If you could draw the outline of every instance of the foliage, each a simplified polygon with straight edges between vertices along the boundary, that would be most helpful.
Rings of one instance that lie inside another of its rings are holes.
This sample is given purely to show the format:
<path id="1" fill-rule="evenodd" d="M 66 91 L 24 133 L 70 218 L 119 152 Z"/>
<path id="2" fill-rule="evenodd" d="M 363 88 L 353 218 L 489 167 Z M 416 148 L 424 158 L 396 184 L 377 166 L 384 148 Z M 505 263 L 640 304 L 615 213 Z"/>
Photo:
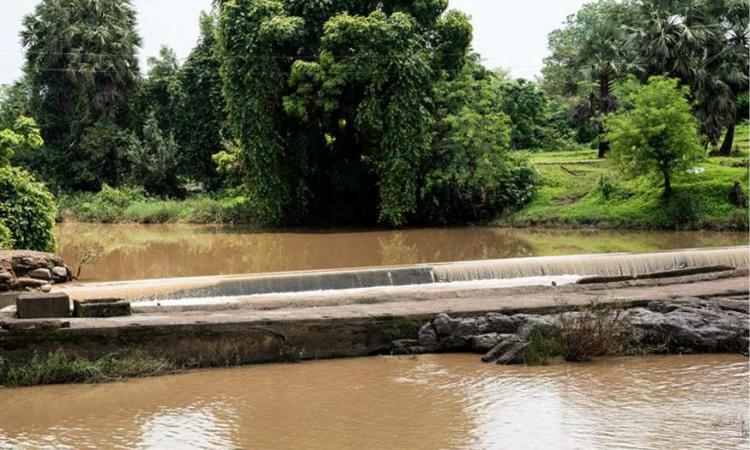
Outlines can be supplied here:
<path id="1" fill-rule="evenodd" d="M 22 169 L 9 166 L 0 167 L 0 217 L 5 226 L 10 230 L 10 236 L 16 248 L 44 251 L 53 251 L 55 247 L 55 238 L 53 232 L 56 210 L 55 204 L 52 196 L 44 185 L 34 180 L 29 173 Z"/>
<path id="2" fill-rule="evenodd" d="M 685 97 L 687 90 L 678 88 L 676 79 L 670 79 L 663 77 L 652 77 L 646 85 L 640 85 L 635 81 L 628 82 L 625 88 L 627 92 L 624 96 L 629 106 L 622 111 L 605 118 L 606 137 L 611 143 L 613 156 L 623 170 L 632 174 L 655 174 L 663 179 L 664 197 L 669 198 L 672 193 L 671 181 L 676 172 L 691 169 L 706 156 L 699 143 L 695 120 L 691 113 L 691 106 Z"/>
<path id="3" fill-rule="evenodd" d="M 559 331 L 557 335 L 558 346 L 560 353 L 566 361 L 582 362 L 589 361 L 595 357 L 620 354 L 624 352 L 625 336 L 629 323 L 627 316 L 622 309 L 609 307 L 592 302 L 592 304 L 576 312 L 566 309 L 558 315 Z"/>
<path id="4" fill-rule="evenodd" d="M 180 146 L 181 174 L 188 179 L 201 182 L 208 188 L 218 188 L 222 178 L 212 160 L 212 155 L 225 149 L 224 140 L 224 131 L 226 122 L 225 103 L 222 93 L 222 81 L 220 73 L 221 62 L 216 43 L 216 15 L 203 13 L 200 18 L 201 32 L 198 43 L 180 69 L 178 75 L 179 84 L 181 89 L 177 116 L 174 125 L 175 138 Z"/>
<path id="5" fill-rule="evenodd" d="M 510 117 L 512 126 L 511 137 L 511 148 L 516 149 L 527 149 L 553 146 L 559 142 L 554 142 L 553 132 L 557 130 L 550 130 L 549 125 L 552 105 L 546 95 L 535 84 L 521 79 L 513 81 L 506 81 L 501 84 L 500 110 Z"/>
<path id="6" fill-rule="evenodd" d="M 30 118 L 21 116 L 16 119 L 11 128 L 0 130 L 0 168 L 9 165 L 12 157 L 19 152 L 30 152 L 37 151 L 42 147 L 44 143 L 40 135 L 35 121 Z"/>
<path id="7" fill-rule="evenodd" d="M 3 223 L 5 222 L 0 221 L 0 250 L 11 249 L 14 247 L 15 242 L 13 238 L 10 229 Z"/>
<path id="8" fill-rule="evenodd" d="M 354 210 L 342 215 L 342 207 L 349 207 L 351 198 L 358 198 L 359 220 L 370 221 L 375 218 L 386 224 L 403 225 L 416 211 L 422 165 L 429 150 L 433 118 L 430 112 L 431 87 L 445 74 L 451 76 L 462 66 L 471 40 L 471 28 L 465 15 L 454 11 L 443 14 L 447 2 L 442 0 L 353 4 L 347 1 L 319 2 L 238 0 L 222 2 L 219 26 L 222 67 L 230 126 L 240 145 L 239 159 L 247 176 L 250 199 L 263 219 L 271 223 L 299 222 L 311 210 L 321 217 L 356 217 Z"/>
<path id="9" fill-rule="evenodd" d="M 129 0 L 43 0 L 36 5 L 33 13 L 24 18 L 21 36 L 26 55 L 25 75 L 31 95 L 29 110 L 38 122 L 46 144 L 45 157 L 38 162 L 45 165 L 36 169 L 58 185 L 67 188 L 97 189 L 111 168 L 99 166 L 100 161 L 89 153 L 81 151 L 80 142 L 87 128 L 97 123 L 124 126 L 124 111 L 139 76 L 136 48 L 141 43 L 136 31 L 136 16 Z"/>
<path id="10" fill-rule="evenodd" d="M 549 36 L 549 47 L 552 53 L 545 61 L 545 66 L 542 71 L 545 79 L 545 87 L 549 92 L 562 96 L 574 97 L 575 104 L 570 113 L 571 119 L 583 127 L 591 127 L 598 135 L 602 130 L 601 117 L 617 109 L 617 101 L 613 91 L 614 84 L 629 72 L 629 58 L 626 46 L 622 45 L 624 34 L 622 24 L 626 23 L 630 10 L 628 4 L 610 0 L 600 0 L 584 5 L 575 15 L 569 16 L 564 28 L 553 31 Z M 600 139 L 600 158 L 608 150 L 607 142 Z"/>
<path id="11" fill-rule="evenodd" d="M 435 98 L 437 120 L 431 150 L 426 159 L 424 180 L 421 192 L 420 216 L 430 223 L 454 223 L 470 221 L 487 221 L 507 209 L 511 209 L 527 203 L 534 196 L 533 171 L 519 158 L 511 157 L 508 152 L 513 128 L 507 116 L 502 110 L 501 98 L 505 94 L 501 83 L 494 74 L 488 72 L 472 59 L 456 79 L 446 79 L 436 85 Z"/>
<path id="12" fill-rule="evenodd" d="M 0 85 L 0 129 L 12 128 L 17 119 L 21 116 L 27 116 L 29 113 L 29 97 L 28 84 L 24 78 L 11 84 L 7 85 Z"/>
<path id="13" fill-rule="evenodd" d="M 156 115 L 152 112 L 144 124 L 142 140 L 136 141 L 129 147 L 127 155 L 131 165 L 132 175 L 131 181 L 135 184 L 140 185 L 150 194 L 178 196 L 182 194 L 181 184 L 178 175 L 178 155 L 179 149 L 172 134 L 165 136 L 159 127 Z"/>
<path id="14" fill-rule="evenodd" d="M 141 189 L 125 188 L 113 188 L 105 185 L 98 194 L 82 193 L 61 197 L 60 202 L 60 220 L 71 220 L 79 222 L 120 223 L 126 222 L 141 223 L 211 223 L 244 224 L 253 222 L 255 216 L 241 193 L 225 192 L 214 197 L 198 196 L 180 200 L 164 200 L 146 196 Z"/>

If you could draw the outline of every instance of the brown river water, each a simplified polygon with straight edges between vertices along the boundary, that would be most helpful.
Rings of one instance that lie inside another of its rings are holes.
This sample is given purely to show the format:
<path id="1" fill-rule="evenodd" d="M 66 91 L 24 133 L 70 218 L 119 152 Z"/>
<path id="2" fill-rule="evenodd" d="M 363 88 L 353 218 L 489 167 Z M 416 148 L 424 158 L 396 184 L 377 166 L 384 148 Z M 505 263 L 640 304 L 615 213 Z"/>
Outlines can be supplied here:
<path id="1" fill-rule="evenodd" d="M 216 275 L 359 267 L 533 256 L 617 252 L 641 252 L 690 248 L 739 245 L 748 243 L 748 233 L 685 232 L 545 230 L 478 227 L 358 231 L 316 231 L 312 230 L 265 232 L 239 227 L 221 227 L 178 225 L 111 225 L 66 223 L 56 227 L 61 255 L 75 271 L 82 262 L 81 281 L 108 281 L 205 275 Z"/>
<path id="2" fill-rule="evenodd" d="M 512 367 L 481 363 L 477 355 L 429 355 L 417 357 L 379 357 L 214 370 L 110 384 L 54 386 L 0 390 L 0 448 L 25 449 L 354 449 L 510 449 L 673 448 L 718 449 L 747 448 L 748 362 L 745 357 L 728 355 L 664 356 L 607 359 L 587 364 L 558 363 L 539 367 Z"/>

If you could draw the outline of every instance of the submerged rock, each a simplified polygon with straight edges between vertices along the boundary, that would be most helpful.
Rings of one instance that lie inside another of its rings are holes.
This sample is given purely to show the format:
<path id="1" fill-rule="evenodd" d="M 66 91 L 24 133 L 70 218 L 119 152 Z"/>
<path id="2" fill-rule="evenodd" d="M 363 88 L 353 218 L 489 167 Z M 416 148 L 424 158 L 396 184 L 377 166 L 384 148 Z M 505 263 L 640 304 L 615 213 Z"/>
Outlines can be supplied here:
<path id="1" fill-rule="evenodd" d="M 487 362 L 495 362 L 503 365 L 523 363 L 523 352 L 528 344 L 527 342 L 516 335 L 510 334 L 512 335 L 508 335 L 482 357 L 482 361 Z"/>

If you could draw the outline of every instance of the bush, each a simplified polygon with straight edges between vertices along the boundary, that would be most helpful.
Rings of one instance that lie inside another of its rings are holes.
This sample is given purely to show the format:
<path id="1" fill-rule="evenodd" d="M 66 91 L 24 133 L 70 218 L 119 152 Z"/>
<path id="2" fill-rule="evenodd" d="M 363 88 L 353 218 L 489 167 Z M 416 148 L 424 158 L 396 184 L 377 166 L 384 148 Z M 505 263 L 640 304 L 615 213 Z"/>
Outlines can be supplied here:
<path id="1" fill-rule="evenodd" d="M 55 239 L 53 231 L 56 213 L 56 208 L 53 197 L 43 184 L 36 181 L 29 173 L 22 169 L 8 166 L 0 168 L 0 218 L 8 229 L 15 248 L 44 251 L 53 251 L 55 247 Z"/>
<path id="2" fill-rule="evenodd" d="M 623 337 L 628 327 L 627 317 L 622 313 L 622 309 L 603 306 L 593 303 L 577 312 L 565 311 L 560 314 L 558 318 L 560 328 L 557 340 L 560 353 L 566 361 L 580 362 L 589 361 L 595 357 L 621 354 L 624 350 L 625 343 Z"/>
<path id="3" fill-rule="evenodd" d="M 145 197 L 141 189 L 128 188 L 113 188 L 105 184 L 101 191 L 95 194 L 82 194 L 78 199 L 72 198 L 66 198 L 62 203 L 71 209 L 75 218 L 80 221 L 89 222 L 116 223 L 122 221 L 123 213 L 132 204 L 137 201 L 143 200 Z"/>
<path id="4" fill-rule="evenodd" d="M 12 237 L 10 229 L 2 222 L 0 222 L 0 250 L 11 249 L 13 248 L 14 241 Z"/>

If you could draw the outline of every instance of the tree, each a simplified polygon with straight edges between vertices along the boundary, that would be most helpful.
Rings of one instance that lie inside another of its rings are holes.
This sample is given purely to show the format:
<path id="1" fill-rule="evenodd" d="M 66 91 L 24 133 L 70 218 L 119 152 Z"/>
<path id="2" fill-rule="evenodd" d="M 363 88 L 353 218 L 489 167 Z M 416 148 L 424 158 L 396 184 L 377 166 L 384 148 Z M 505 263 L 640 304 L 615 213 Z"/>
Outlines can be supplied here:
<path id="1" fill-rule="evenodd" d="M 201 33 L 197 45 L 192 51 L 178 73 L 178 77 L 181 90 L 177 117 L 174 126 L 175 137 L 181 149 L 181 173 L 189 179 L 201 182 L 209 189 L 219 185 L 221 180 L 211 156 L 224 150 L 226 115 L 226 107 L 222 91 L 222 80 L 220 72 L 221 62 L 216 41 L 216 18 L 214 14 L 202 13 L 200 20 Z"/>
<path id="2" fill-rule="evenodd" d="M 532 169 L 509 155 L 513 127 L 509 118 L 503 111 L 504 81 L 480 66 L 477 55 L 471 55 L 461 72 L 455 79 L 445 79 L 435 85 L 435 110 L 436 124 L 430 152 L 426 159 L 424 181 L 421 189 L 420 216 L 429 223 L 452 223 L 485 221 L 493 218 L 502 211 L 520 206 L 531 200 L 534 192 L 533 182 L 534 178 Z"/>
<path id="3" fill-rule="evenodd" d="M 8 247 L 45 251 L 54 251 L 55 241 L 53 230 L 56 213 L 56 209 L 53 198 L 45 186 L 38 182 L 26 171 L 20 168 L 10 166 L 11 157 L 16 153 L 22 151 L 38 151 L 44 143 L 33 119 L 19 116 L 11 128 L 0 131 L 0 249 Z"/>
<path id="4" fill-rule="evenodd" d="M 320 216 L 403 225 L 416 213 L 420 180 L 424 159 L 430 150 L 433 86 L 443 75 L 454 76 L 463 65 L 471 40 L 471 27 L 466 16 L 455 11 L 446 12 L 447 0 L 360 2 L 341 0 L 306 2 L 295 0 L 228 0 L 221 2 L 219 33 L 225 94 L 231 131 L 240 144 L 238 157 L 245 170 L 251 200 L 261 217 L 272 224 L 299 222 L 311 208 Z M 356 210 L 351 209 L 352 198 L 360 199 Z"/>
<path id="5" fill-rule="evenodd" d="M 181 184 L 178 175 L 178 147 L 171 132 L 165 136 L 159 127 L 156 115 L 153 111 L 146 120 L 143 129 L 143 136 L 140 141 L 136 140 L 129 149 L 128 158 L 132 167 L 131 172 L 131 184 L 142 186 L 151 194 L 173 196 L 178 196 L 182 194 Z"/>
<path id="6" fill-rule="evenodd" d="M 627 50 L 623 43 L 623 29 L 621 24 L 626 22 L 631 12 L 628 5 L 612 0 L 601 0 L 597 2 L 585 4 L 575 15 L 568 17 L 565 27 L 549 34 L 549 45 L 552 55 L 545 60 L 545 66 L 542 71 L 547 89 L 559 89 L 558 94 L 578 97 L 578 102 L 571 112 L 573 119 L 580 123 L 591 121 L 595 130 L 599 133 L 603 131 L 601 118 L 617 109 L 617 103 L 613 88 L 616 82 L 624 77 L 629 71 Z M 610 147 L 605 139 L 599 139 L 599 157 L 603 157 Z"/>
<path id="7" fill-rule="evenodd" d="M 691 96 L 695 104 L 695 113 L 701 124 L 701 130 L 708 144 L 715 148 L 718 144 L 723 128 L 727 128 L 727 136 L 719 153 L 728 155 L 732 146 L 739 96 L 748 89 L 748 7 L 748 0 L 639 0 L 636 4 L 636 17 L 628 28 L 626 44 L 633 49 L 634 64 L 640 67 L 643 81 L 649 76 L 663 74 L 680 79 L 683 84 L 691 88 Z"/>
<path id="8" fill-rule="evenodd" d="M 649 79 L 644 86 L 633 80 L 627 82 L 623 87 L 623 97 L 626 104 L 622 111 L 608 116 L 605 120 L 606 137 L 612 145 L 612 156 L 623 170 L 633 175 L 644 174 L 658 175 L 663 181 L 663 197 L 668 200 L 672 194 L 672 179 L 676 173 L 690 169 L 707 155 L 700 145 L 697 133 L 696 121 L 692 114 L 691 106 L 686 97 L 689 91 L 686 87 L 678 87 L 679 80 L 657 76 Z"/>
<path id="9" fill-rule="evenodd" d="M 96 123 L 124 126 L 126 106 L 139 76 L 136 48 L 141 44 L 136 29 L 136 16 L 129 0 L 43 0 L 37 4 L 33 13 L 24 18 L 21 36 L 26 54 L 25 77 L 29 84 L 31 113 L 37 119 L 46 144 L 43 171 L 49 179 L 66 188 L 97 189 L 102 182 L 97 177 L 105 175 L 95 168 L 97 162 L 80 150 L 80 140 L 86 129 Z"/>

